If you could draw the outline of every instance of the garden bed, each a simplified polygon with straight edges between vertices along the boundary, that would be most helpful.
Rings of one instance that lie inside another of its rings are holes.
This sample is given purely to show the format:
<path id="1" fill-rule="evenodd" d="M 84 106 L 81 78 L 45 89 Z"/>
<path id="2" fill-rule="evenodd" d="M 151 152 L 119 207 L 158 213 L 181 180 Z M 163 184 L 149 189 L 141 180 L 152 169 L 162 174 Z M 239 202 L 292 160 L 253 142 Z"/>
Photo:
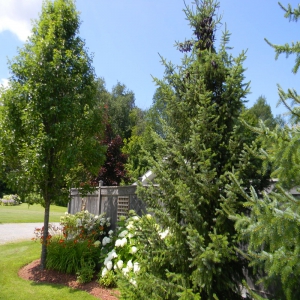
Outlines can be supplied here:
<path id="1" fill-rule="evenodd" d="M 40 283 L 59 284 L 67 286 L 71 288 L 78 289 L 85 291 L 99 299 L 106 300 L 117 300 L 119 294 L 117 290 L 104 288 L 100 286 L 96 280 L 84 284 L 80 284 L 76 281 L 77 279 L 76 275 L 67 274 L 61 273 L 57 271 L 51 270 L 41 270 L 40 263 L 40 259 L 38 259 L 20 269 L 18 273 L 19 277 L 24 278 L 22 279 L 33 281 L 36 283 Z"/>

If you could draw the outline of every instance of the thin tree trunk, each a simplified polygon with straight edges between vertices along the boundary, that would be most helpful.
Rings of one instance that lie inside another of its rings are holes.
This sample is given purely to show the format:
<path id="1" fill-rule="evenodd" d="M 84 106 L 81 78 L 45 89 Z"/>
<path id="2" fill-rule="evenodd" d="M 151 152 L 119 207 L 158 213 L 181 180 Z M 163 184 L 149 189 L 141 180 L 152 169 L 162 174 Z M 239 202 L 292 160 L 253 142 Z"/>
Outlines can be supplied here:
<path id="1" fill-rule="evenodd" d="M 47 248 L 49 229 L 49 222 L 50 204 L 50 199 L 45 199 L 45 203 L 44 218 L 44 222 L 43 239 L 41 255 L 41 269 L 45 269 L 46 268 L 47 252 Z"/>

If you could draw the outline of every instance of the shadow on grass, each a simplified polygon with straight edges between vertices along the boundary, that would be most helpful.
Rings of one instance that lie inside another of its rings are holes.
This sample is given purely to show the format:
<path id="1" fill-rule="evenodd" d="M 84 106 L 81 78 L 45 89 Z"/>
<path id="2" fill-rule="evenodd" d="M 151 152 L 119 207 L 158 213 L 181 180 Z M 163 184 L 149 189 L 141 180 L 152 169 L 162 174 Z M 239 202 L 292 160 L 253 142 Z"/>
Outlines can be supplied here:
<path id="1" fill-rule="evenodd" d="M 53 288 L 59 290 L 64 289 L 68 289 L 68 292 L 72 294 L 74 294 L 80 292 L 88 292 L 88 291 L 78 288 L 68 286 L 64 284 L 53 283 L 39 282 L 31 282 L 31 286 L 36 287 L 41 286 L 45 286 Z"/>

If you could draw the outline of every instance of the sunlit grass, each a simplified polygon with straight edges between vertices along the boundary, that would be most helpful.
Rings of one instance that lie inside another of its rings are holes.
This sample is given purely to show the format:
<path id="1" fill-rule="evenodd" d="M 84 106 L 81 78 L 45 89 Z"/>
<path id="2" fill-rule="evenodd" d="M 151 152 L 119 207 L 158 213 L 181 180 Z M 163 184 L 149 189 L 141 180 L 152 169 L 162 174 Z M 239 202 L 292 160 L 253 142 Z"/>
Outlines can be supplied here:
<path id="1" fill-rule="evenodd" d="M 14 206 L 4 206 L 0 205 L 0 223 L 29 223 L 44 222 L 44 209 L 41 205 L 37 204 L 32 205 L 28 206 L 28 204 L 24 203 L 23 204 Z M 59 222 L 62 215 L 67 211 L 67 207 L 63 207 L 59 206 L 51 205 L 50 210 L 50 222 Z"/>
<path id="2" fill-rule="evenodd" d="M 94 299 L 96 298 L 83 291 L 71 289 L 64 286 L 52 284 L 37 284 L 33 282 L 22 279 L 18 276 L 18 272 L 21 267 L 39 258 L 41 247 L 40 243 L 29 241 L 25 242 L 0 245 L 0 300 L 25 300 L 32 299 L 55 300 L 85 300 Z"/>

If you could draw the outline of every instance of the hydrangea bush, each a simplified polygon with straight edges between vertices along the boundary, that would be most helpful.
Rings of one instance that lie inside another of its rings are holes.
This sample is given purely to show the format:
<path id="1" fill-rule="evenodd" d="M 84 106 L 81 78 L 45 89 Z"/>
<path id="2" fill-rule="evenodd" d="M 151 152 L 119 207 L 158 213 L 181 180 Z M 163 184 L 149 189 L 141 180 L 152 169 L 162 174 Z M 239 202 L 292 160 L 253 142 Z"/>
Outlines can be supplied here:
<path id="1" fill-rule="evenodd" d="M 86 211 L 82 211 L 72 215 L 67 213 L 61 218 L 60 222 L 61 228 L 56 227 L 49 224 L 49 234 L 47 238 L 47 260 L 46 267 L 49 269 L 57 270 L 61 272 L 77 274 L 78 281 L 82 283 L 91 281 L 98 266 L 98 262 L 101 250 L 100 246 L 103 239 L 108 236 L 110 224 L 109 218 L 105 218 L 105 215 L 96 216 Z M 36 241 L 38 238 L 42 243 L 43 239 L 43 229 L 35 228 Z"/>
<path id="2" fill-rule="evenodd" d="M 145 270 L 140 263 L 140 258 L 145 257 L 145 253 L 147 252 L 147 245 L 155 243 L 159 240 L 161 242 L 166 244 L 167 248 L 169 244 L 169 239 L 171 235 L 168 229 L 163 230 L 156 222 L 154 218 L 149 214 L 139 217 L 131 210 L 127 219 L 124 218 L 119 222 L 117 230 L 115 234 L 110 233 L 109 237 L 103 238 L 101 253 L 101 263 L 103 266 L 99 274 L 99 283 L 107 287 L 115 286 L 118 279 L 118 287 L 120 288 L 119 283 L 130 284 L 133 289 L 137 289 L 139 278 Z M 144 240 L 145 236 L 144 235 L 145 229 L 150 230 L 154 233 L 155 238 L 152 240 L 148 240 L 145 244 Z"/>
<path id="3" fill-rule="evenodd" d="M 116 276 L 121 274 L 130 280 L 131 283 L 135 284 L 135 277 L 140 269 L 137 259 L 137 254 L 139 247 L 136 239 L 136 235 L 139 221 L 140 221 L 140 217 L 136 216 L 132 210 L 127 219 L 121 218 L 115 234 L 111 231 L 109 232 L 109 236 L 104 238 L 102 242 L 101 257 L 100 261 L 103 266 L 99 274 L 99 283 L 107 287 L 116 286 Z"/>
<path id="4" fill-rule="evenodd" d="M 106 287 L 114 287 L 121 282 L 126 282 L 134 288 L 137 287 L 138 278 L 142 272 L 139 258 L 144 256 L 144 252 L 147 251 L 147 244 L 153 244 L 158 240 L 166 242 L 170 234 L 168 230 L 162 231 L 160 227 L 155 222 L 151 215 L 146 215 L 142 217 L 137 216 L 134 211 L 130 211 L 128 218 L 121 218 L 115 231 L 110 230 L 110 220 L 103 215 L 95 216 L 87 211 L 82 211 L 73 215 L 66 213 L 61 219 L 60 223 L 61 227 L 56 227 L 49 223 L 49 234 L 47 238 L 47 246 L 48 254 L 46 268 L 53 269 L 65 273 L 77 274 L 77 280 L 81 283 L 88 282 L 93 279 L 95 272 L 99 271 L 99 284 Z M 156 233 L 155 238 L 146 242 L 143 240 L 145 231 L 149 230 Z M 35 240 L 43 241 L 43 229 L 36 228 L 35 232 L 36 236 Z"/>
<path id="5" fill-rule="evenodd" d="M 22 203 L 20 197 L 17 195 L 4 195 L 2 200 L 1 198 L 0 201 L 0 205 L 7 206 L 18 205 Z"/>

